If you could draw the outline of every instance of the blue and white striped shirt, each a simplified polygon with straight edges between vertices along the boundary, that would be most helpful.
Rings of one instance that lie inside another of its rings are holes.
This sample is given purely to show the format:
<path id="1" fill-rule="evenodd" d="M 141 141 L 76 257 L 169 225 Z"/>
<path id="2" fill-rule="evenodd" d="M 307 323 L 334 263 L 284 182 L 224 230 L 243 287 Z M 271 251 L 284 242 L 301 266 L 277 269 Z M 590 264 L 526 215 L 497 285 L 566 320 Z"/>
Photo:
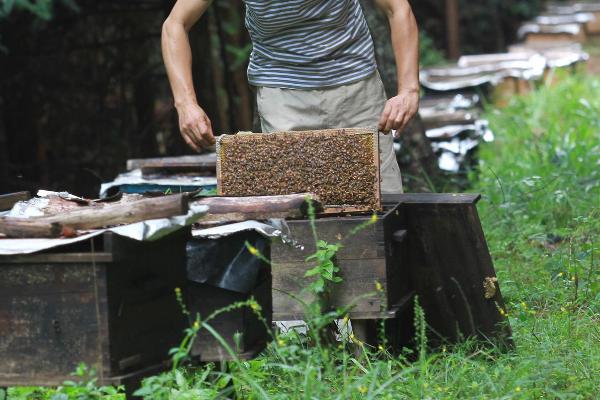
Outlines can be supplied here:
<path id="1" fill-rule="evenodd" d="M 361 7 L 358 0 L 246 0 L 246 16 L 245 23 L 251 37 L 253 44 L 248 70 L 248 79 L 251 85 L 260 86 L 297 89 L 314 89 L 344 85 L 361 80 L 372 74 L 377 68 L 375 59 L 373 42 Z"/>

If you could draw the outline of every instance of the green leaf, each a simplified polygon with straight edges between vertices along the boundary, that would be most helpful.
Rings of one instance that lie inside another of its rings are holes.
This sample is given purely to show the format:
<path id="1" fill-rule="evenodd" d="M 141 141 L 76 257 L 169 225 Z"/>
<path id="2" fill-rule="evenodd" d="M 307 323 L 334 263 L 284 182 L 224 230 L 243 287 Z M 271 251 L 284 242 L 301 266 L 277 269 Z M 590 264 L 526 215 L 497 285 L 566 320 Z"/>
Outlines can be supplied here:
<path id="1" fill-rule="evenodd" d="M 315 267 L 305 272 L 304 277 L 309 277 L 314 276 L 320 274 L 320 270 L 319 267 Z"/>

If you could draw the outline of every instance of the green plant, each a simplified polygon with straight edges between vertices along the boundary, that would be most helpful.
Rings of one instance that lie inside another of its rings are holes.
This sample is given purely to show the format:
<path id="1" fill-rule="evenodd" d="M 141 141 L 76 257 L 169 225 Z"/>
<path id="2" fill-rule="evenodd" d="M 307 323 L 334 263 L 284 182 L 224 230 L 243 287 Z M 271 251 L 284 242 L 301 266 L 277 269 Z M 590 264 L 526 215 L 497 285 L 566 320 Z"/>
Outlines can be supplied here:
<path id="1" fill-rule="evenodd" d="M 7 398 L 11 400 L 125 400 L 124 388 L 121 386 L 117 387 L 111 386 L 97 386 L 98 379 L 95 370 L 81 362 L 73 373 L 74 380 L 65 381 L 62 386 L 55 388 L 21 387 L 23 388 L 9 388 Z"/>
<path id="2" fill-rule="evenodd" d="M 428 67 L 443 64 L 447 62 L 444 55 L 435 45 L 435 44 L 431 38 L 425 31 L 421 31 L 419 37 L 420 67 Z"/>

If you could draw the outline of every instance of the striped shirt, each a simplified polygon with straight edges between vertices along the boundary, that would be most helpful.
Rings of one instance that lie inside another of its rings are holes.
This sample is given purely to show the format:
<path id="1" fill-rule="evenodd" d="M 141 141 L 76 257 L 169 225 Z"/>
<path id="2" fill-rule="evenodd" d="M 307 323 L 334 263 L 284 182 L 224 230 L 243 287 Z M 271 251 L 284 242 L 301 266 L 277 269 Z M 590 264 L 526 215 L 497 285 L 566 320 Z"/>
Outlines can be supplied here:
<path id="1" fill-rule="evenodd" d="M 358 0 L 246 0 L 246 16 L 245 23 L 253 43 L 248 70 L 248 79 L 251 84 L 257 86 L 297 89 L 314 89 L 344 85 L 361 80 L 372 74 L 377 68 L 375 59 L 373 42 L 361 7 Z"/>

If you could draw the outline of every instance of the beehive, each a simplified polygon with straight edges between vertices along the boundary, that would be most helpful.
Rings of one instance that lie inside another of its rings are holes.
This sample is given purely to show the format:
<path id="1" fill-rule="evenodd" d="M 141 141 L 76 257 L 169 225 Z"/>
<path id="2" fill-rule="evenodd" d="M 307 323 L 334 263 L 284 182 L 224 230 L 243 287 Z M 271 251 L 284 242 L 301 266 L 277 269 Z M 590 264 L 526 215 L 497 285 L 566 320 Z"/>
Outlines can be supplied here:
<path id="1" fill-rule="evenodd" d="M 326 213 L 380 210 L 380 188 L 378 135 L 375 130 L 365 129 L 335 129 L 329 130 L 265 133 L 240 133 L 236 135 L 222 135 L 217 142 L 217 166 L 218 194 L 225 196 L 242 196 L 281 195 L 310 192 L 318 195 Z"/>

